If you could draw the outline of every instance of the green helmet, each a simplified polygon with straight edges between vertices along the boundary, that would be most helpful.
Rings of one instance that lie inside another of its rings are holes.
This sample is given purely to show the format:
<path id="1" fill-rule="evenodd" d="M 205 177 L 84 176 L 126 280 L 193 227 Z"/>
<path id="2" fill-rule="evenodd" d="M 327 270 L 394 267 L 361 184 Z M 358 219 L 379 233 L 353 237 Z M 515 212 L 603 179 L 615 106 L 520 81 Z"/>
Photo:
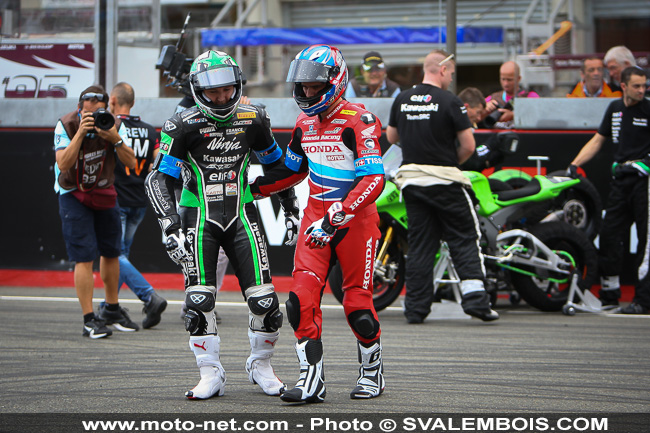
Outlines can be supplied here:
<path id="1" fill-rule="evenodd" d="M 231 118 L 237 109 L 242 95 L 242 75 L 241 70 L 233 58 L 224 52 L 209 50 L 199 55 L 192 64 L 189 75 L 189 81 L 194 101 L 202 112 L 209 117 L 219 122 L 224 122 Z M 229 102 L 223 105 L 218 105 L 204 94 L 205 90 L 225 86 L 234 86 L 234 92 Z"/>

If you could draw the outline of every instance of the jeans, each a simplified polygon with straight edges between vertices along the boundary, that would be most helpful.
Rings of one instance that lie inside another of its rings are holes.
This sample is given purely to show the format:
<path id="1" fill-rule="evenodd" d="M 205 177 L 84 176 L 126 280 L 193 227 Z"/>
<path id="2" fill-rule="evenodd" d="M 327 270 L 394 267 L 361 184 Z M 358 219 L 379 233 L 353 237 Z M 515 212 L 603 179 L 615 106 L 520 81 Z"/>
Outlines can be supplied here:
<path id="1" fill-rule="evenodd" d="M 121 252 L 119 257 L 120 273 L 118 284 L 118 290 L 125 283 L 141 301 L 147 303 L 150 299 L 151 295 L 154 291 L 151 285 L 133 265 L 128 258 L 135 234 L 138 227 L 144 218 L 147 208 L 145 207 L 120 207 L 120 215 L 122 226 L 122 231 Z"/>

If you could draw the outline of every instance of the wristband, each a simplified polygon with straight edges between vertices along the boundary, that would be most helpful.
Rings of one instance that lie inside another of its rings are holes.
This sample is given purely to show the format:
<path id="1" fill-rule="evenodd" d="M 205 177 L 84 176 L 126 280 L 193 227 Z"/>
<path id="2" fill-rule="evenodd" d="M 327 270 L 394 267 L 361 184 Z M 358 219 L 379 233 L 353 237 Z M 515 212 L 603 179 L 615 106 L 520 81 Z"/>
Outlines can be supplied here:
<path id="1" fill-rule="evenodd" d="M 123 143 L 123 139 L 120 139 L 118 142 L 114 143 L 114 146 L 116 149 L 122 146 L 124 142 Z"/>

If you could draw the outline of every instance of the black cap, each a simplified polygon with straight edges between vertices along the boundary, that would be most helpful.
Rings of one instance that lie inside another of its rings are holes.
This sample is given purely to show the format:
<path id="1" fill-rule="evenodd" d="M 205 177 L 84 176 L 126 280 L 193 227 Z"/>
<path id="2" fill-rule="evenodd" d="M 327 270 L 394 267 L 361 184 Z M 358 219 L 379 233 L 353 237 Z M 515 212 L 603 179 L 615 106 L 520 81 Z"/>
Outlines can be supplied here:
<path id="1" fill-rule="evenodd" d="M 374 67 L 384 68 L 384 62 L 382 57 L 380 53 L 375 51 L 370 51 L 364 55 L 363 59 L 363 63 L 364 69 L 368 70 Z"/>

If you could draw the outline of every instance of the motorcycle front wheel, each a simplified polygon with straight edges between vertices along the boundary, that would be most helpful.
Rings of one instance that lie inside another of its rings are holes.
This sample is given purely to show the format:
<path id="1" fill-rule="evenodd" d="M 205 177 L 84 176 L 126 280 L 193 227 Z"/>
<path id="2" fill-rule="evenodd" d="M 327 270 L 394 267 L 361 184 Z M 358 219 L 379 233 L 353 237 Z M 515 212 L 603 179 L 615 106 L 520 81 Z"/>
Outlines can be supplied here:
<path id="1" fill-rule="evenodd" d="M 561 221 L 553 221 L 535 225 L 529 231 L 548 247 L 564 257 L 569 256 L 573 258 L 579 277 L 578 285 L 581 290 L 589 290 L 597 277 L 597 258 L 595 249 L 593 244 L 584 232 L 571 225 Z M 569 289 L 569 283 L 558 283 L 511 271 L 511 281 L 523 300 L 531 306 L 540 310 L 548 312 L 560 311 L 567 301 Z"/>
<path id="2" fill-rule="evenodd" d="M 400 235 L 393 231 L 393 233 L 383 257 L 377 257 L 381 262 L 381 266 L 376 266 L 373 277 L 373 303 L 376 311 L 382 310 L 389 306 L 398 298 L 402 291 L 404 286 L 405 266 L 405 256 L 404 247 L 406 243 Z M 328 278 L 331 291 L 337 300 L 342 304 L 343 298 L 343 279 L 340 264 L 337 262 L 333 267 Z M 386 239 L 388 225 L 382 220 L 380 224 L 381 235 L 380 246 L 380 250 Z"/>

